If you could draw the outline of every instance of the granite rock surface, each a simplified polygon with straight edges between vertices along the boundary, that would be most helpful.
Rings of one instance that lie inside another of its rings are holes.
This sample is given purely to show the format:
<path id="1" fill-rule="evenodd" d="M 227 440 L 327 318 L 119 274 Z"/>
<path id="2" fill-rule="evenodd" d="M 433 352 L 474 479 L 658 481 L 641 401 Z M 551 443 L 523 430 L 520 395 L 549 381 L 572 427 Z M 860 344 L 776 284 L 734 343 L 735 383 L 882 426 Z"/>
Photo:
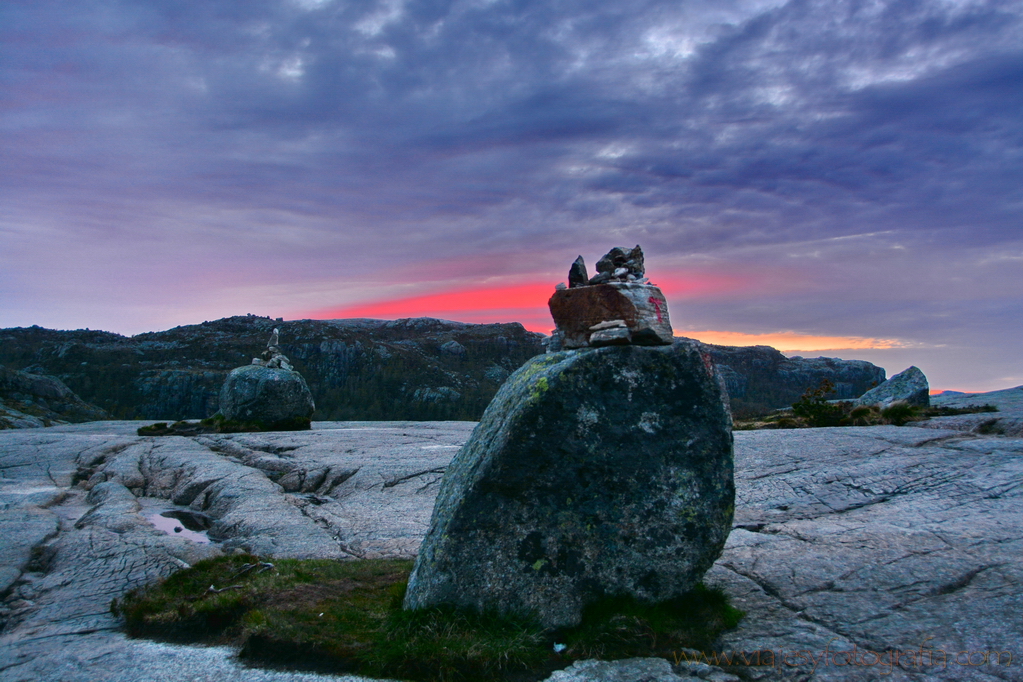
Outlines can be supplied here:
<path id="1" fill-rule="evenodd" d="M 137 437 L 138 421 L 96 423 L 0 432 L 0 576 L 0 680 L 73 682 L 165 680 L 175 682 L 201 680 L 297 682 L 357 679 L 244 668 L 227 649 L 177 646 L 125 639 L 108 609 L 109 601 L 127 589 L 224 550 L 240 546 L 280 556 L 413 556 L 426 532 L 441 474 L 474 428 L 474 423 L 315 423 L 313 431 L 160 438 Z M 736 512 L 731 535 L 704 582 L 722 587 L 748 615 L 705 661 L 686 651 L 666 662 L 678 678 L 780 680 L 916 682 L 945 681 L 998 682 L 1023 680 L 1023 528 L 1023 439 L 938 428 L 880 426 L 735 433 Z M 199 510 L 221 524 L 205 545 L 159 531 L 148 520 L 167 509 Z M 652 670 L 628 662 L 580 664 L 560 673 L 585 682 L 606 679 L 640 682 L 667 675 L 664 662 Z M 1023 389 L 954 398 L 999 405 L 998 419 L 1019 419 L 1023 413 Z"/>
<path id="2" fill-rule="evenodd" d="M 709 360 L 698 344 L 681 342 L 672 346 L 650 347 L 626 346 L 561 352 L 534 358 L 508 379 L 445 474 L 427 534 L 409 582 L 404 608 L 417 609 L 444 604 L 536 616 L 550 628 L 577 625 L 586 604 L 607 595 L 628 595 L 647 601 L 663 601 L 688 592 L 717 558 L 730 529 L 734 499 L 731 422 L 721 386 Z"/>
<path id="3" fill-rule="evenodd" d="M 0 365 L 0 429 L 11 428 L 32 428 L 64 423 L 76 423 L 110 418 L 108 414 L 101 409 L 84 401 L 57 378 L 8 368 Z"/>
<path id="4" fill-rule="evenodd" d="M 269 367 L 253 364 L 236 368 L 226 378 L 220 394 L 220 411 L 226 419 L 244 422 L 257 422 L 269 425 L 296 419 L 309 419 L 316 410 L 312 394 L 300 373 L 289 369 Z"/>
<path id="5" fill-rule="evenodd" d="M 926 407 L 930 405 L 929 394 L 929 384 L 925 375 L 919 368 L 912 366 L 863 394 L 855 403 L 859 405 L 878 405 L 882 407 L 886 407 L 896 402 L 903 402 L 913 405 Z"/>

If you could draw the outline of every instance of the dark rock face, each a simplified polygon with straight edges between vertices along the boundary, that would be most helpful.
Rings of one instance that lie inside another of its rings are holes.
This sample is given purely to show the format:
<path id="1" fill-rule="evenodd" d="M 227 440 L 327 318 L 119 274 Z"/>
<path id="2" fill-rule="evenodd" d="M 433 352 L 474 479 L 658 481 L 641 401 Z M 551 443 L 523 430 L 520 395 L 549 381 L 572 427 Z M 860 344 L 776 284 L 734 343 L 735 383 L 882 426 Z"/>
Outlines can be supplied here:
<path id="1" fill-rule="evenodd" d="M 725 382 L 733 413 L 737 416 L 761 414 L 771 410 L 786 407 L 797 401 L 807 389 L 816 388 L 824 378 L 829 380 L 835 385 L 835 392 L 828 398 L 852 400 L 885 380 L 885 370 L 865 361 L 821 357 L 817 358 L 787 357 L 777 350 L 768 346 L 736 347 L 711 345 L 707 347 L 713 361 Z"/>
<path id="2" fill-rule="evenodd" d="M 294 419 L 309 419 L 315 411 L 313 396 L 301 374 L 292 370 L 255 365 L 238 367 L 229 374 L 220 394 L 220 411 L 228 421 L 257 422 L 269 425 Z"/>
<path id="3" fill-rule="evenodd" d="M 306 320 L 277 323 L 266 317 L 239 316 L 130 337 L 92 330 L 59 331 L 33 327 L 0 330 L 0 362 L 12 369 L 29 368 L 56 377 L 82 399 L 118 418 L 171 420 L 208 418 L 218 411 L 220 390 L 229 372 L 261 351 L 275 325 L 287 341 L 280 346 L 305 378 L 317 405 L 316 420 L 478 420 L 504 378 L 530 358 L 545 352 L 544 337 L 515 324 L 476 325 L 421 318 L 402 320 Z M 836 385 L 835 398 L 852 399 L 885 380 L 884 370 L 867 362 L 822 358 L 787 358 L 772 347 L 706 346 L 725 381 L 735 414 L 759 413 L 790 405 L 826 377 Z M 424 394 L 446 386 L 459 394 L 456 399 L 423 400 Z M 441 349 L 452 339 L 466 349 L 462 356 Z"/>
<path id="4" fill-rule="evenodd" d="M 474 432 L 447 470 L 409 585 L 404 607 L 414 609 L 447 603 L 473 608 L 535 614 L 549 628 L 578 623 L 584 605 L 604 595 L 631 595 L 650 602 L 667 599 L 690 590 L 721 552 L 731 526 L 734 495 L 731 420 L 712 362 L 698 344 L 682 340 L 668 347 L 621 346 L 554 353 L 534 358 L 511 376 L 497 394 Z"/>
<path id="5" fill-rule="evenodd" d="M 85 399 L 117 417 L 168 420 L 209 418 L 219 410 L 219 393 L 229 372 L 264 350 L 273 328 L 280 328 L 281 350 L 304 377 L 319 409 L 313 417 L 318 420 L 477 420 L 505 377 L 529 358 L 544 352 L 543 335 L 526 331 L 520 324 L 468 324 L 423 318 L 400 320 L 303 320 L 280 323 L 265 317 L 239 316 L 130 337 L 90 330 L 58 331 L 35 327 L 0 330 L 0 362 L 17 369 L 34 365 L 59 378 Z M 439 387 L 448 387 L 443 400 L 423 399 L 423 394 Z"/>
<path id="6" fill-rule="evenodd" d="M 17 428 L 47 426 L 54 423 L 69 422 L 73 423 L 108 419 L 109 415 L 103 410 L 82 400 L 59 379 L 6 368 L 0 364 L 0 428 Z"/>
<path id="7" fill-rule="evenodd" d="M 569 288 L 587 285 L 589 277 L 583 257 L 580 254 L 571 266 L 568 277 L 568 284 Z"/>
<path id="8" fill-rule="evenodd" d="M 883 383 L 863 394 L 856 402 L 860 405 L 876 405 L 887 406 L 899 401 L 903 401 L 913 405 L 926 407 L 930 405 L 929 384 L 923 372 L 915 366 L 911 366 L 902 372 L 892 377 Z"/>

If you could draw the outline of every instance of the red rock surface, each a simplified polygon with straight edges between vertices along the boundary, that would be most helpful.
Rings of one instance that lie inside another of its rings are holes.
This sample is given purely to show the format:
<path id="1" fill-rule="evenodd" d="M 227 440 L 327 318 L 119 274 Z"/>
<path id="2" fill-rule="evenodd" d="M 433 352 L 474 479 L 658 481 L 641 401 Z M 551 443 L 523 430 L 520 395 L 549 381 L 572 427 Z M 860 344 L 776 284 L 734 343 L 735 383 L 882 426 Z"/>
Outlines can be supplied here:
<path id="1" fill-rule="evenodd" d="M 659 288 L 651 285 L 632 283 L 610 283 L 557 290 L 548 302 L 556 326 L 563 334 L 563 344 L 565 348 L 587 347 L 592 327 L 606 321 L 623 320 L 632 334 L 632 343 L 640 345 L 659 345 L 672 343 L 673 336 L 665 298 Z"/>

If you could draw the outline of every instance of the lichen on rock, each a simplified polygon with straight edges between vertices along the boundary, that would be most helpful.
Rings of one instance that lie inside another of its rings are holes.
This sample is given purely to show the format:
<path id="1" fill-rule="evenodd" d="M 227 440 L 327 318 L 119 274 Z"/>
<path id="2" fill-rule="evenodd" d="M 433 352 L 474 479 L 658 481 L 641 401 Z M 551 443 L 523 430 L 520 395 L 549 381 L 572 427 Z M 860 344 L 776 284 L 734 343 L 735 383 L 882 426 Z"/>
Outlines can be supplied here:
<path id="1" fill-rule="evenodd" d="M 534 616 L 551 628 L 578 624 L 584 605 L 608 595 L 626 595 L 653 602 L 679 596 L 692 588 L 721 552 L 730 529 L 734 499 L 731 423 L 720 382 L 698 344 L 681 340 L 670 346 L 618 346 L 552 353 L 532 359 L 509 378 L 446 473 L 406 596 L 405 608 L 416 609 L 442 604 Z"/>

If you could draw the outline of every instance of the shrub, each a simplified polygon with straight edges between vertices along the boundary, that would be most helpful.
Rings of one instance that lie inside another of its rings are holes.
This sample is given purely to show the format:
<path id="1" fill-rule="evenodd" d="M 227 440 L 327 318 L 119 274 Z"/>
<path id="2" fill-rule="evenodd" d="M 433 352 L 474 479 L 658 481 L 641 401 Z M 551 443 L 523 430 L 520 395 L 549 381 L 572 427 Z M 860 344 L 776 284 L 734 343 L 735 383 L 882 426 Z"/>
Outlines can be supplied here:
<path id="1" fill-rule="evenodd" d="M 901 426 L 911 421 L 923 419 L 923 409 L 919 407 L 911 405 L 904 401 L 897 401 L 879 411 L 885 423 Z"/>
<path id="2" fill-rule="evenodd" d="M 792 405 L 792 411 L 795 416 L 806 421 L 809 426 L 818 427 L 838 426 L 844 415 L 843 405 L 829 403 L 825 397 L 834 392 L 834 383 L 827 379 L 823 379 L 817 388 L 807 389 L 798 401 Z"/>

